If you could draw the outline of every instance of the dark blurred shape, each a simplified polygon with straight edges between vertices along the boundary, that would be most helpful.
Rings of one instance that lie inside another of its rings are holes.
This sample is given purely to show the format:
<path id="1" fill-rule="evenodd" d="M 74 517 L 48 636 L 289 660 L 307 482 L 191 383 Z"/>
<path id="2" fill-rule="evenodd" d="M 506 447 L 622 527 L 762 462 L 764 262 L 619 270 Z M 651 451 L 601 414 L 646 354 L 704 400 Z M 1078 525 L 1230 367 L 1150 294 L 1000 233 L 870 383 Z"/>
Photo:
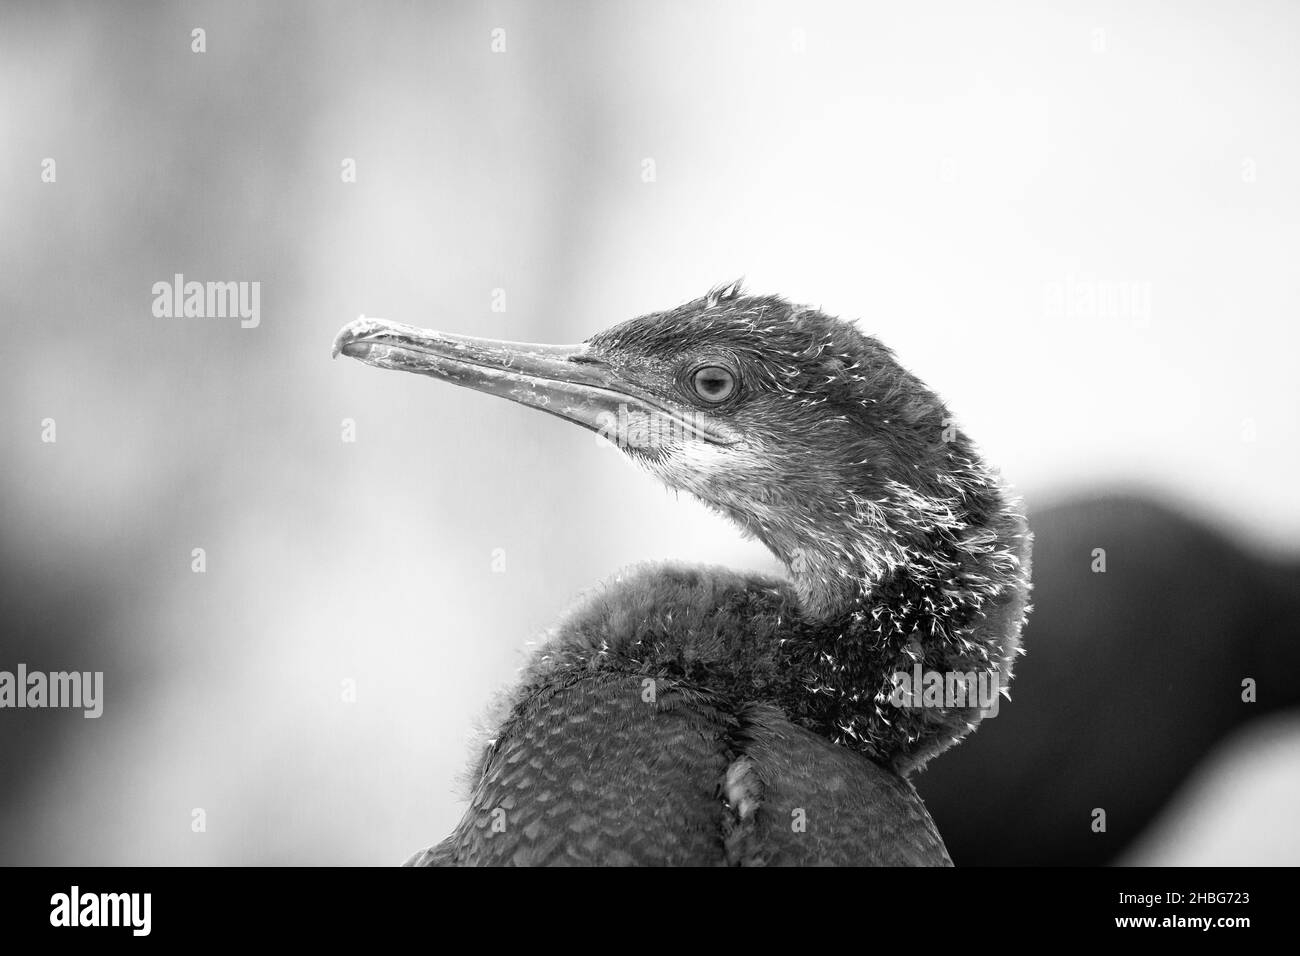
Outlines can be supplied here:
<path id="1" fill-rule="evenodd" d="M 1033 606 L 1024 641 L 1029 653 L 1019 666 L 1010 704 L 959 747 L 935 761 L 916 781 L 957 865 L 1100 865 L 1112 862 L 1148 824 L 1219 738 L 1254 718 L 1296 704 L 1300 697 L 1292 674 L 1300 659 L 1296 641 L 1300 567 L 1268 561 L 1241 548 L 1222 533 L 1149 500 L 1120 496 L 1062 504 L 1030 517 L 1035 536 Z M 1249 676 L 1258 682 L 1258 703 L 1242 702 L 1242 681 Z M 1091 827 L 1094 807 L 1106 810 L 1107 831 L 1095 834 Z M 1093 572 L 1094 549 L 1105 549 L 1106 573 Z"/>
<path id="2" fill-rule="evenodd" d="M 103 631 L 101 621 L 113 601 L 106 581 L 34 561 L 30 551 L 0 546 L 0 669 L 13 673 L 21 663 L 35 672 L 91 672 L 108 670 L 119 656 L 112 650 L 88 645 L 86 637 Z M 82 709 L 10 709 L 0 712 L 0 766 L 5 785 L 0 788 L 0 866 L 14 863 L 5 848 L 13 847 L 15 831 L 42 805 L 45 797 L 31 785 L 42 778 L 42 771 L 74 734 L 88 732 Z"/>

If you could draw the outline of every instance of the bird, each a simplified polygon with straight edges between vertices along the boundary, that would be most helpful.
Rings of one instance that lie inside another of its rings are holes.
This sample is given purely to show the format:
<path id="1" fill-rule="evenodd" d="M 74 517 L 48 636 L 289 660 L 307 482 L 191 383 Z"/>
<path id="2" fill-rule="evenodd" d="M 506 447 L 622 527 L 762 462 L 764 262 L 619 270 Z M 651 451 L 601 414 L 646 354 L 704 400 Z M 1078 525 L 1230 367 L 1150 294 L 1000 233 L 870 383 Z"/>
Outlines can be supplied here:
<path id="1" fill-rule="evenodd" d="M 1020 502 L 954 421 L 943 401 L 857 324 L 775 295 L 750 294 L 738 279 L 674 308 L 631 318 L 572 346 L 514 343 L 439 332 L 363 316 L 339 330 L 332 351 L 378 368 L 418 374 L 508 399 L 596 431 L 668 486 L 694 496 L 766 546 L 785 568 L 780 575 L 668 562 L 637 565 L 596 587 L 552 628 L 499 704 L 491 733 L 470 767 L 467 811 L 449 837 L 409 858 L 406 865 L 952 866 L 944 843 L 910 778 L 1007 699 L 1029 601 L 1032 538 Z"/>

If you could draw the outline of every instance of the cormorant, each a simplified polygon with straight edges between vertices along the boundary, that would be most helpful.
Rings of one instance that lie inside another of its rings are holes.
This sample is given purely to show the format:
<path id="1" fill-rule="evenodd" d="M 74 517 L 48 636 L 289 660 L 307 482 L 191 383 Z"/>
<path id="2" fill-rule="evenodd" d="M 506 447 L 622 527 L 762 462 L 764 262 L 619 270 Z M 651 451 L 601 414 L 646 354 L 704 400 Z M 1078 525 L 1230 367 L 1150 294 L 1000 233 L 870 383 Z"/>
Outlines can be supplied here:
<path id="1" fill-rule="evenodd" d="M 449 838 L 407 861 L 415 865 L 526 864 L 951 865 L 945 846 L 907 776 L 970 731 L 998 702 L 976 697 L 974 684 L 1006 690 L 1027 608 L 1030 535 L 1019 508 L 938 399 L 877 340 L 816 309 L 745 292 L 737 281 L 674 309 L 629 320 L 574 346 L 525 345 L 446 334 L 362 317 L 340 330 L 333 350 L 380 368 L 419 373 L 510 399 L 599 431 L 671 487 L 690 492 L 763 542 L 788 567 L 789 580 L 716 568 L 659 565 L 626 572 L 600 587 L 556 627 L 525 669 L 474 769 L 468 810 Z"/>

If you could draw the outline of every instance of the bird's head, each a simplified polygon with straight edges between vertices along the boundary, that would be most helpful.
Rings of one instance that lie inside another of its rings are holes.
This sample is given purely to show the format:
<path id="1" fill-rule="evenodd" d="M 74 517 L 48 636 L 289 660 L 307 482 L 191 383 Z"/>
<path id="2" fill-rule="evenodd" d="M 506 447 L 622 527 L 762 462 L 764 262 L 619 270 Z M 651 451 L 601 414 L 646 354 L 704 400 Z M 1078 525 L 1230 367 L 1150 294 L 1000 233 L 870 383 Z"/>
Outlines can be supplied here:
<path id="1" fill-rule="evenodd" d="M 788 567 L 809 613 L 822 616 L 844 605 L 867 584 L 934 551 L 935 537 L 954 540 L 973 534 L 996 506 L 996 494 L 967 440 L 953 426 L 941 401 L 898 363 L 889 349 L 846 322 L 775 297 L 747 295 L 736 282 L 673 309 L 625 321 L 575 346 L 528 345 L 452 335 L 362 317 L 339 331 L 333 350 L 378 367 L 415 372 L 507 398 L 596 430 L 675 489 L 684 490 L 721 511 L 764 542 Z"/>

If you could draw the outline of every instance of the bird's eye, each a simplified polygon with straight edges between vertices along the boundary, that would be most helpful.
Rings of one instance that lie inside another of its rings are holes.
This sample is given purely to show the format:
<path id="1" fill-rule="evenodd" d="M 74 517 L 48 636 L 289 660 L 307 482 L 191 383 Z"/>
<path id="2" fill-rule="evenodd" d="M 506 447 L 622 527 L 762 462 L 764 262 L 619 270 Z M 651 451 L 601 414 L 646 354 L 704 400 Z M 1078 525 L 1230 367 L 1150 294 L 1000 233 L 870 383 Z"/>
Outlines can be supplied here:
<path id="1" fill-rule="evenodd" d="M 708 365 L 695 370 L 691 377 L 691 385 L 696 394 L 704 401 L 717 404 L 725 401 L 733 395 L 736 389 L 736 377 L 728 368 L 715 365 Z"/>

